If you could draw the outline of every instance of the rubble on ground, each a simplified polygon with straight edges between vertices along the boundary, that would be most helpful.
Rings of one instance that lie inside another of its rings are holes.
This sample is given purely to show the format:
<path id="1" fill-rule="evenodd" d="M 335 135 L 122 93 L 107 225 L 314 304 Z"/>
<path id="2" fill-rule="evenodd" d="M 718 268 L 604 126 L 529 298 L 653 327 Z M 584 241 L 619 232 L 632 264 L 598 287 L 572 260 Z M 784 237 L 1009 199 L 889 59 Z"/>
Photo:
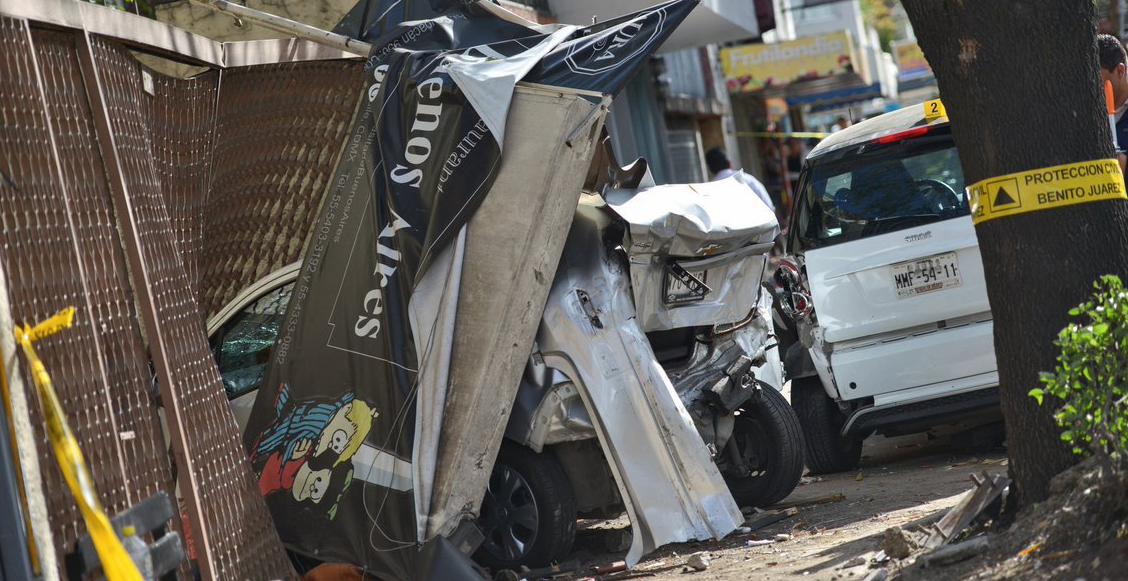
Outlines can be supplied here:
<path id="1" fill-rule="evenodd" d="M 915 540 L 899 527 L 891 527 L 885 530 L 883 538 L 879 547 L 890 557 L 896 559 L 903 559 L 909 556 L 918 545 Z"/>
<path id="2" fill-rule="evenodd" d="M 685 564 L 696 571 L 703 571 L 708 568 L 711 560 L 709 554 L 706 552 L 698 552 L 689 556 Z"/>
<path id="3" fill-rule="evenodd" d="M 918 551 L 910 563 L 895 573 L 893 581 L 937 581 L 1022 579 L 1026 581 L 1043 581 L 1084 578 L 1094 580 L 1124 578 L 1124 564 L 1128 559 L 1128 470 L 1113 463 L 1090 458 L 1056 476 L 1051 482 L 1049 499 L 1022 508 L 1012 525 L 1000 530 L 992 523 L 975 526 L 961 534 L 954 530 L 951 544 L 932 551 Z"/>

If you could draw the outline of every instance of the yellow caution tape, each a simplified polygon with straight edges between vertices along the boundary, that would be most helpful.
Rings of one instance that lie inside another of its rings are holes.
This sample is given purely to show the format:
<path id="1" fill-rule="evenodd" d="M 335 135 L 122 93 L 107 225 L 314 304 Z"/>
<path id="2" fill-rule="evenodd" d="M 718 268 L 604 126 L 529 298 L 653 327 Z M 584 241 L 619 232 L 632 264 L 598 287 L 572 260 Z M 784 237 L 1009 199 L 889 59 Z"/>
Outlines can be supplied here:
<path id="1" fill-rule="evenodd" d="M 78 444 L 66 422 L 66 418 L 45 367 L 32 346 L 32 342 L 71 326 L 75 308 L 69 307 L 35 326 L 15 327 L 16 341 L 21 345 L 28 360 L 43 410 L 48 434 L 63 475 L 80 508 L 98 554 L 106 577 L 110 581 L 143 581 L 139 571 L 120 541 L 103 509 Z"/>
<path id="2" fill-rule="evenodd" d="M 937 119 L 947 117 L 945 107 L 940 99 L 928 100 L 923 104 L 926 121 L 931 122 Z"/>
<path id="3" fill-rule="evenodd" d="M 1116 199 L 1128 199 L 1122 172 L 1116 159 L 1104 159 L 1068 164 L 1003 175 L 979 181 L 967 188 L 973 223 L 977 224 L 990 219 L 1082 203 Z"/>

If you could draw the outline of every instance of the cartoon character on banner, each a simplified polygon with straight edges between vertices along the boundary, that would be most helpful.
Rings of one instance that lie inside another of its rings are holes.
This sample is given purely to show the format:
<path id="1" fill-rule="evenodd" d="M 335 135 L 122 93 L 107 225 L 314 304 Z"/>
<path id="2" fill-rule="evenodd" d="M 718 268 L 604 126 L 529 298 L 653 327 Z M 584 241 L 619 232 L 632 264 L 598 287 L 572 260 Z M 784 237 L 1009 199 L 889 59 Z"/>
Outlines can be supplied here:
<path id="1" fill-rule="evenodd" d="M 338 504 L 351 483 L 353 472 L 351 459 L 367 436 L 378 413 L 369 403 L 359 399 L 350 391 L 337 398 L 318 397 L 300 400 L 291 399 L 289 384 L 282 383 L 275 405 L 276 418 L 259 436 L 252 448 L 251 463 L 256 473 L 260 490 L 270 504 L 282 504 L 322 515 L 329 520 L 335 518 Z"/>

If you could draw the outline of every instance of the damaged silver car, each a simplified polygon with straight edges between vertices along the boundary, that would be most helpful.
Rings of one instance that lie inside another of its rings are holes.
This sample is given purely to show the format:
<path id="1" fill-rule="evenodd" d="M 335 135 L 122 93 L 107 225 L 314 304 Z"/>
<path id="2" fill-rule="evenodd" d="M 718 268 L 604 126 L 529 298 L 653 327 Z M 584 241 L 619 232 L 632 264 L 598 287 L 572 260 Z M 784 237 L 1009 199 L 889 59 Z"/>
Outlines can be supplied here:
<path id="1" fill-rule="evenodd" d="M 575 516 L 611 516 L 627 511 L 635 533 L 627 562 L 665 543 L 726 535 L 743 521 L 738 506 L 769 506 L 791 494 L 803 470 L 803 440 L 798 420 L 783 395 L 770 311 L 771 297 L 760 284 L 778 226 L 773 213 L 738 181 L 654 186 L 642 161 L 612 176 L 599 195 L 584 195 L 577 211 L 549 299 L 480 514 L 485 539 L 477 558 L 495 569 L 545 563 L 566 556 L 575 534 Z"/>
<path id="2" fill-rule="evenodd" d="M 566 557 L 575 538 L 577 518 L 630 514 L 633 531 L 628 564 L 662 544 L 727 535 L 744 521 L 739 506 L 769 506 L 789 495 L 803 471 L 803 438 L 797 418 L 780 390 L 783 381 L 771 317 L 771 295 L 760 285 L 778 227 L 773 213 L 738 181 L 655 186 L 641 160 L 588 186 L 577 209 L 532 352 L 523 377 L 478 519 L 485 538 L 475 557 L 494 570 L 542 565 Z M 207 323 L 213 351 L 239 425 L 245 425 L 300 266 L 295 262 L 250 286 Z"/>

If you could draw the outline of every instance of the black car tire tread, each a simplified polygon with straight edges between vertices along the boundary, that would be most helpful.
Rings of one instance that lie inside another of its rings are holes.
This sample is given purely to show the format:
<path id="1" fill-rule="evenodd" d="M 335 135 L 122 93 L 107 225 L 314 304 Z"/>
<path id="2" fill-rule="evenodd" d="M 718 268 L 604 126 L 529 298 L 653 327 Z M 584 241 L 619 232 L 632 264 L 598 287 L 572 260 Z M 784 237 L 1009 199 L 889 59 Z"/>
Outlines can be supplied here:
<path id="1" fill-rule="evenodd" d="M 862 448 L 862 439 L 852 436 L 842 436 L 840 430 L 844 420 L 835 403 L 824 391 L 819 378 L 815 376 L 792 380 L 792 405 L 802 426 L 806 443 L 806 463 L 810 474 L 826 474 L 846 471 L 855 468 L 860 460 Z"/>
<path id="2" fill-rule="evenodd" d="M 495 465 L 505 465 L 521 474 L 532 490 L 537 506 L 539 520 L 537 533 L 532 547 L 523 559 L 513 562 L 499 559 L 480 548 L 476 555 L 478 561 L 495 572 L 504 569 L 518 570 L 521 565 L 532 567 L 546 566 L 565 557 L 571 550 L 576 534 L 576 501 L 565 471 L 557 458 L 549 452 L 539 454 L 519 444 L 507 440 L 502 443 Z"/>
<path id="3" fill-rule="evenodd" d="M 770 385 L 762 384 L 760 403 L 743 406 L 741 414 L 752 413 L 763 426 L 772 442 L 772 448 L 775 455 L 771 457 L 765 474 L 729 480 L 728 485 L 733 497 L 741 507 L 768 507 L 786 498 L 796 487 L 802 475 L 804 464 L 804 438 L 797 416 L 782 394 Z"/>

